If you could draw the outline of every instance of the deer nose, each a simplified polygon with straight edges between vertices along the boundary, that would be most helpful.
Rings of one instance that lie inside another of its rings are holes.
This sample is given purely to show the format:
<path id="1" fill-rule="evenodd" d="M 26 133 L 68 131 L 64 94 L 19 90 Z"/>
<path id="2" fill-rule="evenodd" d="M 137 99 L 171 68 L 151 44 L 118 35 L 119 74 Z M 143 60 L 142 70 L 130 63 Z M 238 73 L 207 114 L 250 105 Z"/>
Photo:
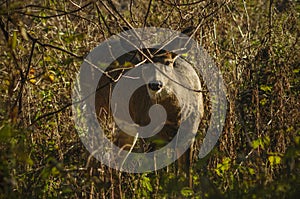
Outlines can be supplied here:
<path id="1" fill-rule="evenodd" d="M 148 83 L 148 86 L 151 90 L 156 91 L 160 90 L 163 86 L 163 83 L 160 81 L 152 81 Z"/>

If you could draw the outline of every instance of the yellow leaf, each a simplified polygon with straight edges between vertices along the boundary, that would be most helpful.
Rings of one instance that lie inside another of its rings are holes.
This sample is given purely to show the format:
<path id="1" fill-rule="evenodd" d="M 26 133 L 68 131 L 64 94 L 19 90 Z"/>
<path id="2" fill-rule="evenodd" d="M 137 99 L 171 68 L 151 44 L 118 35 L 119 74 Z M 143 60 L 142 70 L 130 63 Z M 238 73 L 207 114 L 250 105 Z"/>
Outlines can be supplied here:
<path id="1" fill-rule="evenodd" d="M 32 83 L 35 84 L 36 82 L 36 80 L 32 78 L 33 79 L 28 80 Z"/>
<path id="2" fill-rule="evenodd" d="M 48 76 L 51 82 L 53 82 L 55 79 L 55 75 L 53 74 L 49 74 Z"/>
<path id="3" fill-rule="evenodd" d="M 30 74 L 34 74 L 35 73 L 35 69 L 34 68 L 30 68 L 29 73 Z"/>
<path id="4" fill-rule="evenodd" d="M 48 62 L 52 60 L 50 56 L 45 56 L 44 59 L 44 61 Z"/>
<path id="5" fill-rule="evenodd" d="M 133 63 L 126 61 L 125 62 L 123 65 L 125 68 L 130 68 L 134 66 Z"/>
<path id="6" fill-rule="evenodd" d="M 28 78 L 29 76 L 29 82 L 33 83 L 34 85 L 36 83 L 35 74 L 35 69 L 34 68 L 30 68 Z"/>

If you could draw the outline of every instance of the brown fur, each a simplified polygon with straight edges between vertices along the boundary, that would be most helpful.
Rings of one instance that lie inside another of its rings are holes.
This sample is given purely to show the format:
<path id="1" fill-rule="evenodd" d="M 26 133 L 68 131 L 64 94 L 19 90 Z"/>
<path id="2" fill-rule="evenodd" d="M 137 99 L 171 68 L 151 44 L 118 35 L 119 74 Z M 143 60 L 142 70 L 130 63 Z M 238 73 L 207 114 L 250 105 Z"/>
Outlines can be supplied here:
<path id="1" fill-rule="evenodd" d="M 176 80 L 184 83 L 184 86 L 197 90 L 201 90 L 200 80 L 192 66 L 180 58 L 175 59 L 175 54 L 162 50 L 155 55 L 153 54 L 156 49 L 145 49 L 145 54 L 151 57 L 151 62 L 160 64 L 157 68 L 164 69 L 162 65 L 166 65 L 171 68 L 171 73 L 166 76 L 160 75 L 163 87 L 160 93 L 149 93 L 149 88 L 145 85 L 137 89 L 131 97 L 129 105 L 129 111 L 133 121 L 140 126 L 144 126 L 150 123 L 148 111 L 152 105 L 159 104 L 163 106 L 167 113 L 167 120 L 162 130 L 153 137 L 143 139 L 139 139 L 133 151 L 138 152 L 147 152 L 159 149 L 170 142 L 176 134 L 179 127 L 183 119 L 189 118 L 191 120 L 195 119 L 192 129 L 197 130 L 200 120 L 196 119 L 202 117 L 203 113 L 203 103 L 202 94 L 187 89 L 171 81 Z M 143 55 L 136 51 L 125 54 L 119 58 L 106 69 L 107 75 L 103 74 L 99 81 L 95 99 L 95 105 L 97 117 L 101 125 L 105 126 L 112 121 L 112 115 L 110 105 L 111 93 L 119 78 L 137 64 L 144 60 Z M 114 143 L 121 148 L 129 150 L 135 137 L 129 135 L 124 132 L 118 132 L 115 136 Z M 180 164 L 188 165 L 187 160 L 190 152 L 186 152 L 179 161 Z M 175 68 L 179 74 L 171 74 Z M 180 107 L 179 100 L 183 101 L 184 106 Z"/>

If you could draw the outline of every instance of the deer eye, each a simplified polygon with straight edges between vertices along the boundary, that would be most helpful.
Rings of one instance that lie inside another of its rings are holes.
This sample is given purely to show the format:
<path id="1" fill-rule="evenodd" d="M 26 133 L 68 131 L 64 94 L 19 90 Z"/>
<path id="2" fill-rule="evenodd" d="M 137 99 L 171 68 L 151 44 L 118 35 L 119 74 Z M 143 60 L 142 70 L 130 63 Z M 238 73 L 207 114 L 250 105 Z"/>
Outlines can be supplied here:
<path id="1" fill-rule="evenodd" d="M 174 62 L 173 65 L 173 67 L 176 67 L 176 62 Z"/>
<path id="2" fill-rule="evenodd" d="M 167 60 L 166 62 L 165 60 L 165 65 L 171 65 L 173 63 L 171 61 Z"/>

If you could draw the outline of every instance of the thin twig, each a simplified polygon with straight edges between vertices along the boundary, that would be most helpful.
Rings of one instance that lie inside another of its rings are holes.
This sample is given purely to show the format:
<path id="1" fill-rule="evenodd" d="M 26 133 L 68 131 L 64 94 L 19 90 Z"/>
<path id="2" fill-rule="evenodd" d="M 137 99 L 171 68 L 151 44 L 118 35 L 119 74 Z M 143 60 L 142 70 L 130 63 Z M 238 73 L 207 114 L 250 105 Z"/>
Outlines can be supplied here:
<path id="1" fill-rule="evenodd" d="M 18 113 L 21 113 L 22 109 L 22 95 L 25 83 L 26 83 L 27 78 L 29 74 L 31 64 L 36 42 L 34 39 L 32 42 L 31 52 L 30 53 L 28 64 L 26 69 L 25 74 L 24 76 L 21 76 L 21 83 L 19 91 L 17 98 L 17 99 L 12 107 L 14 108 L 17 104 L 17 102 L 19 102 Z"/>
<path id="2" fill-rule="evenodd" d="M 132 144 L 130 149 L 127 153 L 121 164 L 120 170 L 122 170 L 123 166 L 129 155 L 129 153 L 130 155 L 136 143 L 139 136 L 139 135 L 138 131 L 135 136 Z"/>
<path id="3" fill-rule="evenodd" d="M 147 20 L 148 17 L 150 12 L 152 1 L 153 0 L 150 0 L 148 6 L 146 14 L 144 19 L 143 26 L 144 28 L 146 26 Z"/>
<path id="4" fill-rule="evenodd" d="M 80 11 L 92 4 L 94 2 L 90 2 L 85 5 L 79 8 L 68 12 L 63 10 L 54 9 L 48 8 L 50 7 L 46 7 L 35 5 L 28 5 L 17 9 L 19 9 L 20 10 L 33 7 L 33 8 L 37 8 L 55 11 L 56 12 L 61 12 L 61 14 L 51 15 L 46 16 L 42 16 L 31 14 L 27 12 L 17 11 L 15 12 L 24 15 L 31 16 L 31 17 L 47 19 L 57 17 L 63 16 L 75 13 Z"/>
<path id="5" fill-rule="evenodd" d="M 179 6 L 177 7 L 182 6 L 188 6 L 195 5 L 206 1 L 204 0 L 200 0 L 198 1 L 197 1 L 189 3 L 184 3 L 178 4 L 175 2 L 176 3 L 172 3 L 165 1 L 161 1 L 164 3 L 168 5 L 175 6 Z"/>

